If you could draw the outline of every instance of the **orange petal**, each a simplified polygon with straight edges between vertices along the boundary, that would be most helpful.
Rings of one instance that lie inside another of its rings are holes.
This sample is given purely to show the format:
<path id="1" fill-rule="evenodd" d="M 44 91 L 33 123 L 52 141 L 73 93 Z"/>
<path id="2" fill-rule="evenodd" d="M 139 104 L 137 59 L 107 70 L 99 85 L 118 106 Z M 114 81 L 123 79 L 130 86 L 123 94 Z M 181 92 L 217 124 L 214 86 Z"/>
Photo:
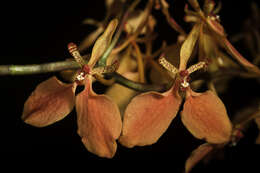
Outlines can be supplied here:
<path id="1" fill-rule="evenodd" d="M 75 102 L 75 94 L 76 84 L 65 84 L 60 81 L 55 77 L 53 77 L 39 84 L 28 99 L 26 101 L 24 105 L 24 111 L 23 109 L 22 119 L 27 123 L 34 126 L 39 127 L 43 127 L 54 123 L 62 119 L 71 112 L 74 106 Z"/>
<path id="2" fill-rule="evenodd" d="M 116 104 L 110 100 L 107 96 L 103 95 L 96 95 L 92 89 L 92 82 L 90 78 L 87 78 L 85 82 L 85 87 L 84 91 L 77 95 L 76 100 L 76 109 L 78 117 L 77 121 L 78 123 L 78 133 L 81 137 L 83 143 L 88 150 L 93 153 L 101 157 L 113 158 L 117 147 L 116 140 L 119 136 L 121 132 L 122 124 L 120 115 L 119 110 Z"/>
<path id="3" fill-rule="evenodd" d="M 186 173 L 190 172 L 193 167 L 198 163 L 208 154 L 213 150 L 213 146 L 211 144 L 207 143 L 200 145 L 199 147 L 194 150 L 193 151 L 189 157 L 186 161 L 185 166 L 185 173 Z"/>
<path id="4" fill-rule="evenodd" d="M 231 133 L 232 127 L 231 123 L 229 119 L 224 105 L 220 99 L 211 91 L 209 91 L 202 93 L 198 93 L 194 92 L 190 89 L 188 89 L 186 99 L 183 110 L 181 114 L 182 122 L 186 127 L 196 138 L 203 139 L 210 143 L 223 143 L 229 141 Z"/>
<path id="5" fill-rule="evenodd" d="M 170 90 L 164 93 L 152 92 L 141 94 L 135 97 L 130 103 L 127 107 L 124 115 L 122 135 L 119 139 L 120 143 L 125 146 L 131 148 L 129 147 L 149 145 L 155 143 L 166 130 L 172 121 L 175 117 L 178 111 L 179 107 L 181 103 L 181 99 L 179 95 L 175 93 L 175 89 L 174 91 L 172 87 Z"/>
<path id="6" fill-rule="evenodd" d="M 200 30 L 201 25 L 199 24 L 195 24 L 188 36 L 184 42 L 181 47 L 180 54 L 180 63 L 179 70 L 181 71 L 186 69 L 186 66 L 189 59 L 192 53 L 197 40 L 199 36 Z"/>

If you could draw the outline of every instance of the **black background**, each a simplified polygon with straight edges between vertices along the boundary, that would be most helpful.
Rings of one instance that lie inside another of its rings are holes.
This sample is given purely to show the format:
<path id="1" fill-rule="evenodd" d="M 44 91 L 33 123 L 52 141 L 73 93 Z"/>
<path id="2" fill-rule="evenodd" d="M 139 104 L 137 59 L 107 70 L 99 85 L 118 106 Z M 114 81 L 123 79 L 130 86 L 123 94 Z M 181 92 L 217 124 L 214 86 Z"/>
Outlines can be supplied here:
<path id="1" fill-rule="evenodd" d="M 59 4 L 37 2 L 31 3 L 22 3 L 6 4 L 1 7 L 1 65 L 12 64 L 34 64 L 57 61 L 63 60 L 69 56 L 67 49 L 67 43 L 72 42 L 79 43 L 95 27 L 87 25 L 82 25 L 82 20 L 86 18 L 94 18 L 98 20 L 102 20 L 105 13 L 105 8 L 102 0 L 96 0 L 83 3 L 63 2 Z M 0 149 L 1 155 L 22 156 L 33 156 L 32 158 L 44 155 L 52 156 L 57 155 L 79 154 L 86 160 L 104 160 L 88 152 L 83 145 L 77 133 L 76 115 L 75 110 L 60 122 L 44 128 L 36 128 L 23 123 L 20 118 L 22 113 L 24 102 L 37 85 L 39 83 L 55 74 L 42 74 L 40 75 L 14 76 L 0 76 L 0 93 L 1 97 L 0 120 Z M 171 161 L 172 171 L 180 173 L 184 165 L 185 160 L 193 149 L 203 142 L 198 140 L 191 136 L 181 123 L 179 116 L 176 117 L 167 131 L 155 145 L 143 147 L 136 147 L 132 149 L 127 149 L 118 144 L 118 150 L 113 160 L 125 160 L 129 159 L 142 160 L 167 160 Z M 194 170 L 194 172 L 216 172 L 228 169 L 232 170 L 238 168 L 254 167 L 256 162 L 254 158 L 260 155 L 258 146 L 253 144 L 258 132 L 254 124 L 244 139 L 235 147 L 225 149 L 225 160 L 214 160 L 208 165 L 199 164 Z M 227 107 L 227 111 L 231 114 L 236 113 L 243 104 L 248 102 L 255 97 L 259 97 L 259 84 L 254 80 L 247 80 L 235 79 L 230 85 L 227 93 L 220 96 Z M 227 33 L 230 35 L 237 33 L 242 30 L 243 20 L 249 16 L 249 5 L 251 1 L 222 1 L 223 6 L 220 16 Z M 153 11 L 159 20 L 156 29 L 159 34 L 159 40 L 154 46 L 160 46 L 160 41 L 165 39 L 169 43 L 175 42 L 177 33 L 168 26 L 160 12 Z M 171 8 L 171 13 L 180 24 L 189 32 L 190 27 L 182 21 L 185 1 L 175 0 Z M 246 56 L 248 52 L 241 45 L 237 44 L 240 51 Z"/>

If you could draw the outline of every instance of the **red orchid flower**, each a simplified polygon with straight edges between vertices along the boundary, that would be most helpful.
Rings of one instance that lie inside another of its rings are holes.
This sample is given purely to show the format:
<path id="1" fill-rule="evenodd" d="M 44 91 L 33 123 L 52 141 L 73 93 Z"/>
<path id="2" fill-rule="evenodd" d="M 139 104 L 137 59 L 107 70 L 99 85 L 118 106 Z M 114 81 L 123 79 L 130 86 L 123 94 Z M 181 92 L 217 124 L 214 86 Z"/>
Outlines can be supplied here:
<path id="1" fill-rule="evenodd" d="M 111 21 L 103 35 L 97 40 L 93 48 L 91 57 L 87 65 L 79 53 L 76 45 L 72 43 L 68 45 L 69 51 L 82 68 L 78 73 L 76 81 L 71 84 L 64 84 L 55 77 L 53 77 L 39 84 L 37 87 L 25 103 L 22 118 L 28 124 L 38 127 L 43 127 L 54 123 L 66 117 L 72 110 L 75 104 L 77 115 L 78 133 L 81 138 L 84 145 L 89 151 L 101 157 L 105 157 L 110 158 L 114 156 L 117 147 L 116 140 L 119 136 L 121 132 L 122 123 L 119 110 L 116 104 L 108 97 L 104 95 L 97 95 L 92 89 L 92 75 L 96 74 L 109 73 L 115 71 L 117 67 L 117 62 L 110 66 L 100 67 L 94 68 L 97 61 L 102 54 L 106 49 L 109 43 L 117 25 L 117 20 Z M 75 89 L 79 83 L 83 83 L 85 89 L 75 97 Z"/>
<path id="2" fill-rule="evenodd" d="M 228 141 L 231 134 L 232 126 L 227 114 L 225 106 L 219 98 L 211 91 L 207 91 L 203 93 L 196 93 L 189 87 L 188 78 L 191 73 L 204 67 L 207 63 L 201 62 L 192 66 L 186 70 L 186 65 L 190 57 L 198 37 L 200 28 L 200 24 L 196 24 L 181 47 L 180 54 L 180 63 L 179 70 L 163 58 L 160 58 L 159 61 L 163 66 L 175 76 L 177 73 L 177 77 L 173 86 L 167 91 L 163 93 L 155 92 L 149 92 L 141 94 L 132 99 L 125 111 L 123 118 L 123 126 L 122 133 L 119 139 L 120 143 L 125 146 L 128 147 L 148 145 L 155 143 L 166 130 L 178 112 L 182 99 L 179 93 L 180 88 L 186 92 L 186 98 L 181 116 L 182 122 L 186 127 L 196 138 L 203 139 L 210 143 L 224 143 Z"/>

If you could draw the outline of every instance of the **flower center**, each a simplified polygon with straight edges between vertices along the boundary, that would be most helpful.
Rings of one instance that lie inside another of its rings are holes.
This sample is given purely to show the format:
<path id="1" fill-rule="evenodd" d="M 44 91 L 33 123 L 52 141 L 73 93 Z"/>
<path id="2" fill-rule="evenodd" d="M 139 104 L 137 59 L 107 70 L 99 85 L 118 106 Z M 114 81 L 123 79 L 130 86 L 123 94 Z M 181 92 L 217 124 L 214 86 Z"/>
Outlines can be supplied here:
<path id="1" fill-rule="evenodd" d="M 207 67 L 207 63 L 205 62 L 198 62 L 198 63 L 191 66 L 186 70 L 179 71 L 179 70 L 167 61 L 164 57 L 160 57 L 159 59 L 159 63 L 166 69 L 175 75 L 177 73 L 179 73 L 181 80 L 181 84 L 180 82 L 181 88 L 181 90 L 185 90 L 190 85 L 189 82 L 189 75 L 194 72 L 203 68 Z"/>
<path id="2" fill-rule="evenodd" d="M 78 50 L 77 45 L 73 43 L 69 43 L 68 45 L 68 49 L 70 53 L 74 58 L 77 63 L 78 63 L 81 68 L 82 69 L 78 72 L 76 77 L 75 78 L 76 81 L 80 82 L 84 80 L 86 75 L 95 75 L 95 74 L 99 75 L 107 73 L 112 73 L 116 71 L 119 65 L 119 63 L 116 59 L 112 65 L 107 66 L 103 66 L 95 68 L 92 69 L 85 61 L 81 55 L 80 54 Z"/>

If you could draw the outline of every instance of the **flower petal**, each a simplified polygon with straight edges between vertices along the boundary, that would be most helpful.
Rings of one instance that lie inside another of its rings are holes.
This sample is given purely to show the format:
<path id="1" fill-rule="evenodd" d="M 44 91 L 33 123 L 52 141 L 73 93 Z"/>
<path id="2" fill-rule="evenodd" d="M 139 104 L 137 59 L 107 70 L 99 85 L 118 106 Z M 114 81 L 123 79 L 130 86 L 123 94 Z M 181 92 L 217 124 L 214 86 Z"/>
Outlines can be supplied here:
<path id="1" fill-rule="evenodd" d="M 39 127 L 43 127 L 54 123 L 62 119 L 71 112 L 74 106 L 75 102 L 75 95 L 76 84 L 65 84 L 60 81 L 55 77 L 53 77 L 39 84 L 28 99 L 26 101 L 24 105 L 24 111 L 23 109 L 22 119 L 27 123 L 34 126 Z"/>
<path id="2" fill-rule="evenodd" d="M 181 47 L 180 54 L 180 63 L 179 70 L 181 71 L 186 69 L 186 66 L 189 59 L 192 53 L 197 40 L 199 36 L 200 30 L 200 24 L 195 24 L 192 29 L 188 36 L 184 42 Z"/>
<path id="3" fill-rule="evenodd" d="M 183 123 L 186 127 L 196 138 L 203 139 L 210 143 L 223 143 L 229 141 L 231 134 L 232 126 L 228 116 L 224 105 L 220 99 L 211 91 L 209 91 L 202 93 L 198 93 L 194 92 L 190 89 L 188 89 L 186 99 L 183 110 L 181 113 L 181 118 Z"/>
<path id="4" fill-rule="evenodd" d="M 213 150 L 213 146 L 212 145 L 208 143 L 204 143 L 194 150 L 192 152 L 188 159 L 186 160 L 185 165 L 185 173 L 186 173 L 190 172 L 193 167 L 198 163 L 208 154 Z"/>
<path id="5" fill-rule="evenodd" d="M 85 82 L 85 89 L 81 93 L 77 95 L 76 100 L 76 105 L 78 128 L 78 133 L 81 137 L 83 143 L 88 150 L 93 153 L 101 157 L 112 158 L 116 151 L 117 145 L 115 140 L 119 137 L 120 133 L 121 133 L 122 123 L 120 115 L 119 110 L 116 104 L 110 100 L 107 96 L 103 95 L 96 95 L 92 89 L 92 83 L 91 78 L 87 78 Z"/>
<path id="6" fill-rule="evenodd" d="M 164 93 L 152 92 L 141 94 L 135 97 L 130 103 L 127 107 L 124 115 L 123 124 L 123 128 L 121 137 L 119 138 L 119 142 L 123 145 L 127 147 L 141 146 L 148 145 L 155 143 L 166 130 L 172 121 L 175 117 L 178 111 L 179 107 L 181 103 L 181 98 L 172 87 L 170 90 Z"/>

